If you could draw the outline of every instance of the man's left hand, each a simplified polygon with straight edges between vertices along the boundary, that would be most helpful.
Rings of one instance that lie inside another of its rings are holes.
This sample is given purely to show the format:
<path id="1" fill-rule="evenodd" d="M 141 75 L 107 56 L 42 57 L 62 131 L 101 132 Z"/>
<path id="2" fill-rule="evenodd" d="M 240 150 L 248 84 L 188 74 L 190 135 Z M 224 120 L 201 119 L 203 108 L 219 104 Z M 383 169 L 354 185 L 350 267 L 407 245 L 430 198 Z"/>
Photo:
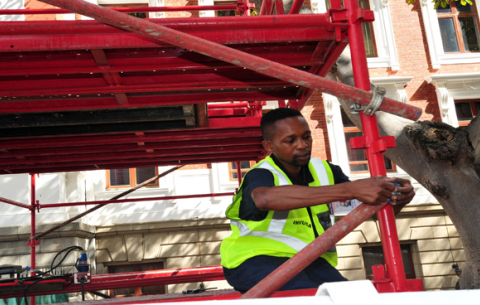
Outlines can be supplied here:
<path id="1" fill-rule="evenodd" d="M 391 198 L 391 202 L 390 203 L 393 207 L 396 214 L 407 204 L 412 200 L 415 195 L 414 189 L 409 180 L 400 178 L 395 178 L 394 182 L 400 185 L 395 188 L 394 194 Z"/>

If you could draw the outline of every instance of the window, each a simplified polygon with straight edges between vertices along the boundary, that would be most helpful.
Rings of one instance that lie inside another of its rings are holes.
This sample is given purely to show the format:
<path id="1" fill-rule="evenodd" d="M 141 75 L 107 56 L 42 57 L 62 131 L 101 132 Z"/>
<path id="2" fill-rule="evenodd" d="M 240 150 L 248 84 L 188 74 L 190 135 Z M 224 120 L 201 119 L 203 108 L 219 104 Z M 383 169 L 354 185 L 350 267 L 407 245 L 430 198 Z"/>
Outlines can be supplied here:
<path id="1" fill-rule="evenodd" d="M 362 251 L 363 255 L 365 270 L 367 279 L 373 280 L 373 275 L 372 266 L 379 264 L 385 264 L 382 246 L 370 246 L 366 247 L 362 247 Z M 404 267 L 405 274 L 407 279 L 414 279 L 415 275 L 412 257 L 410 244 L 404 244 L 400 245 Z"/>
<path id="2" fill-rule="evenodd" d="M 458 2 L 452 1 L 445 8 L 439 7 L 436 10 L 441 36 L 443 48 L 445 53 L 453 53 L 458 52 L 462 53 L 469 52 L 476 52 L 480 51 L 478 28 L 478 16 L 475 7 L 467 3 L 464 7 Z"/>
<path id="3" fill-rule="evenodd" d="M 216 17 L 235 16 L 236 16 L 236 10 L 225 10 L 223 11 L 215 11 L 215 13 Z M 224 1 L 220 2 L 215 2 L 215 5 L 236 5 L 237 3 L 237 1 Z"/>
<path id="4" fill-rule="evenodd" d="M 478 112 L 480 109 L 480 101 L 476 100 L 474 101 L 455 101 L 455 108 L 459 125 L 460 126 L 468 126 L 468 125 L 472 119 L 476 117 Z"/>
<path id="5" fill-rule="evenodd" d="M 147 167 L 143 168 L 117 169 L 107 170 L 107 189 L 118 188 L 124 188 L 133 187 L 149 179 L 158 175 L 158 167 Z M 159 184 L 157 179 L 156 181 L 146 185 L 148 186 L 158 186 Z"/>
<path id="6" fill-rule="evenodd" d="M 348 157 L 349 161 L 349 165 L 351 173 L 365 173 L 369 171 L 368 162 L 365 155 L 364 150 L 360 149 L 352 149 L 350 145 L 350 138 L 358 137 L 362 137 L 362 132 L 353 123 L 348 117 L 344 110 L 342 108 L 342 119 L 344 127 L 345 137 Z M 387 172 L 392 172 L 396 171 L 396 167 L 394 163 L 390 160 L 388 158 L 384 157 Z"/>
<path id="7" fill-rule="evenodd" d="M 424 25 L 425 33 L 427 40 L 432 69 L 438 69 L 444 64 L 455 64 L 476 63 L 480 62 L 478 27 L 479 21 L 477 4 L 472 0 L 473 5 L 462 6 L 459 2 L 451 1 L 449 7 L 434 9 L 434 4 L 430 1 L 420 1 Z"/>
<path id="8" fill-rule="evenodd" d="M 140 287 L 130 288 L 114 289 L 110 290 L 110 296 L 116 298 L 131 296 L 135 296 L 157 294 L 165 294 L 165 286 L 161 285 L 155 285 L 157 286 Z M 133 272 L 155 270 L 160 270 L 165 268 L 163 262 L 156 262 L 154 263 L 149 263 L 129 265 L 120 265 L 108 266 L 108 273 L 118 273 Z"/>
<path id="9" fill-rule="evenodd" d="M 229 164 L 229 175 L 230 181 L 238 181 L 237 164 L 236 162 L 232 162 L 230 163 Z M 255 165 L 255 161 L 242 161 L 241 163 L 240 161 L 240 166 L 242 178 L 243 178 L 248 171 Z"/>

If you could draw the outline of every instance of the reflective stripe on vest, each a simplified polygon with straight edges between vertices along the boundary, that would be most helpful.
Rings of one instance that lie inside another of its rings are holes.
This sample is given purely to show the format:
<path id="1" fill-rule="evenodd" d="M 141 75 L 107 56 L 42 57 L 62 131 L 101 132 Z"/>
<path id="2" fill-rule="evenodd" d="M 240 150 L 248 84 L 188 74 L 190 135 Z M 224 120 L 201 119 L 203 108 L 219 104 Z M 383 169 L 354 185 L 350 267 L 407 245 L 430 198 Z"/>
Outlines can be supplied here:
<path id="1" fill-rule="evenodd" d="M 290 235 L 282 234 L 284 228 L 288 217 L 289 211 L 274 211 L 267 231 L 251 231 L 247 225 L 237 220 L 232 219 L 230 224 L 237 226 L 240 232 L 239 236 L 252 236 L 268 238 L 285 244 L 298 252 L 308 245 L 307 243 Z M 316 172 L 321 185 L 330 185 L 326 168 L 321 160 L 315 159 L 311 159 L 312 164 Z M 257 168 L 262 168 L 268 170 L 278 177 L 279 186 L 291 185 L 285 174 L 273 166 L 267 161 L 258 164 Z"/>

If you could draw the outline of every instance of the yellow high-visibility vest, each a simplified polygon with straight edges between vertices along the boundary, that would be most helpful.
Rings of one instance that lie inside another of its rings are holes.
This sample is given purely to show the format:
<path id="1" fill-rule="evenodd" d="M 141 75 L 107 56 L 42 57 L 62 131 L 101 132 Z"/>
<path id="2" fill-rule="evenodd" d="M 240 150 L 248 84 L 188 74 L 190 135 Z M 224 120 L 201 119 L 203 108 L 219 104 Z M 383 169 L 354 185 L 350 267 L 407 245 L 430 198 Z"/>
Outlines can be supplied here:
<path id="1" fill-rule="evenodd" d="M 240 205 L 242 198 L 242 184 L 238 192 L 233 198 L 233 203 L 227 208 L 226 215 L 231 221 L 232 235 L 222 241 L 220 250 L 221 256 L 221 264 L 225 267 L 231 269 L 237 267 L 246 260 L 252 257 L 262 255 L 281 257 L 292 257 L 315 239 L 314 227 L 319 236 L 325 231 L 319 220 L 330 214 L 327 204 L 323 204 L 310 207 L 286 211 L 269 211 L 265 219 L 260 221 L 244 220 L 239 218 Z M 330 167 L 326 161 L 312 158 L 308 164 L 308 168 L 314 180 L 308 186 L 315 187 L 334 184 L 334 178 Z M 267 169 L 274 175 L 275 186 L 292 185 L 292 183 L 286 174 L 277 166 L 272 158 L 268 156 L 253 167 Z M 334 247 L 321 256 L 333 266 L 337 265 L 338 257 Z M 311 210 L 311 218 L 307 209 Z"/>

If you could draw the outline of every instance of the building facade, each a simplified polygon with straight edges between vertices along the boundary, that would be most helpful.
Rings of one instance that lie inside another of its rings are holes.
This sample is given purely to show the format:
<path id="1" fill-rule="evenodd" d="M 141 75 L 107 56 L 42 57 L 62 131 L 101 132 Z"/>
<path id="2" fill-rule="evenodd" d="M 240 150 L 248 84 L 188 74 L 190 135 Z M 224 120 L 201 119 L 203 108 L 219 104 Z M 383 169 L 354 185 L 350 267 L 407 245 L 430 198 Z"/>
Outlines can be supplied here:
<path id="1" fill-rule="evenodd" d="M 478 35 L 478 22 L 477 4 L 463 8 L 452 2 L 450 8 L 434 10 L 431 1 L 421 0 L 409 5 L 399 0 L 360 0 L 361 6 L 375 11 L 375 21 L 364 29 L 370 76 L 373 84 L 387 88 L 388 97 L 423 108 L 422 120 L 442 121 L 456 127 L 468 124 L 480 107 L 480 41 Z M 156 269 L 206 266 L 220 264 L 219 246 L 222 239 L 230 234 L 229 222 L 223 215 L 231 201 L 230 197 L 213 197 L 110 204 L 51 234 L 40 242 L 37 266 L 46 268 L 58 251 L 72 245 L 78 245 L 88 250 L 93 272 L 97 274 Z M 397 216 L 397 226 L 408 278 L 422 278 L 426 290 L 454 289 L 457 279 L 452 264 L 457 263 L 462 267 L 465 261 L 462 244 L 455 227 L 433 196 L 399 167 L 388 162 L 388 175 L 410 179 L 417 192 L 416 199 Z M 359 132 L 344 115 L 336 98 L 326 94 L 315 95 L 302 111 L 309 123 L 314 136 L 314 156 L 329 160 L 339 165 L 352 180 L 369 177 L 368 168 L 362 152 L 351 151 L 347 140 Z M 40 204 L 100 200 L 109 199 L 169 167 L 49 174 L 38 175 L 37 198 Z M 161 196 L 233 192 L 238 186 L 234 164 L 221 163 L 186 167 L 161 178 L 158 182 L 127 195 L 126 199 Z M 371 266 L 382 261 L 378 223 L 369 219 L 338 243 L 339 262 L 338 269 L 349 280 L 371 278 Z M 0 203 L 3 212 L 0 216 L 0 264 L 16 264 L 25 266 L 30 264 L 29 248 L 25 243 L 30 235 L 30 214 L 20 208 Z M 0 179 L 0 196 L 29 204 L 29 175 L 2 175 Z M 197 2 L 177 0 L 88 0 L 94 3 L 107 6 L 165 6 L 226 4 L 230 1 L 201 0 Z M 43 209 L 37 216 L 37 230 L 42 231 L 57 223 L 64 221 L 86 210 L 88 206 Z M 115 296 L 151 293 L 174 292 L 198 287 L 198 283 L 169 285 L 156 290 L 138 289 L 110 291 Z M 72 20 L 84 18 L 73 14 L 52 15 L 4 16 L 4 20 Z M 45 4 L 34 0 L 1 1 L 1 8 L 50 8 Z M 316 13 L 325 12 L 330 4 L 322 0 L 313 0 L 305 3 Z M 191 13 L 151 13 L 150 17 L 160 18 L 189 17 Z M 63 263 L 64 272 L 69 272 L 76 259 L 72 256 Z M 229 288 L 225 281 L 206 283 L 206 287 Z M 198 12 L 198 16 L 216 16 L 213 11 Z M 242 171 L 246 171 L 252 165 L 248 162 L 242 162 Z M 278 107 L 276 101 L 270 101 L 265 109 Z M 217 12 L 217 15 L 230 16 L 231 12 Z"/>

